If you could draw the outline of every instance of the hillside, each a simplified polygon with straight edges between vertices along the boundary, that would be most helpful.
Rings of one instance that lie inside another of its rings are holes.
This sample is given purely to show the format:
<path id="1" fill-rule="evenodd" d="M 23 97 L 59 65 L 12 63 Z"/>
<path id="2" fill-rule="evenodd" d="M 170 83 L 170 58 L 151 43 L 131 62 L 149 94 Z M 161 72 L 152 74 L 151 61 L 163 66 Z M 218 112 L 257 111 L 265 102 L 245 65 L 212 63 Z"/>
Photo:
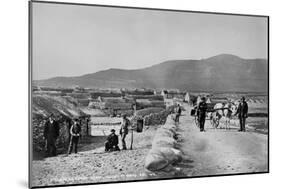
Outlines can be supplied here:
<path id="1" fill-rule="evenodd" d="M 34 81 L 34 85 L 57 87 L 71 87 L 77 85 L 82 87 L 115 88 L 139 88 L 143 87 L 150 88 L 177 88 L 183 90 L 194 90 L 217 91 L 242 91 L 267 92 L 268 75 L 268 69 L 267 60 L 263 59 L 243 59 L 237 56 L 226 54 L 222 54 L 210 58 L 197 60 L 171 60 L 146 68 L 135 70 L 111 69 L 76 77 L 57 77 L 44 80 Z"/>

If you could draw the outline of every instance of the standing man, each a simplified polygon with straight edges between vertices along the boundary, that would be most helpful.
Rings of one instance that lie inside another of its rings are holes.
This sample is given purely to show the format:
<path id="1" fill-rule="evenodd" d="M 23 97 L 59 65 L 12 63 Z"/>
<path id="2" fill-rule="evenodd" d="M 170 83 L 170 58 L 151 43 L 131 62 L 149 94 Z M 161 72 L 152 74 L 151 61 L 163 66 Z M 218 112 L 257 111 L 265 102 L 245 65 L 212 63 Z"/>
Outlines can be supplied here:
<path id="1" fill-rule="evenodd" d="M 58 122 L 54 119 L 54 116 L 55 115 L 51 114 L 48 119 L 46 123 L 45 122 L 44 131 L 44 139 L 46 142 L 46 156 L 56 156 L 56 141 L 59 135 L 59 126 Z"/>
<path id="2" fill-rule="evenodd" d="M 121 126 L 120 132 L 122 144 L 122 150 L 126 150 L 127 149 L 125 140 L 126 136 L 128 133 L 129 128 L 128 128 L 130 124 L 130 122 L 127 118 L 126 115 L 123 115 L 123 120 Z"/>
<path id="3" fill-rule="evenodd" d="M 77 153 L 78 149 L 78 145 L 81 129 L 81 127 L 78 121 L 80 121 L 76 118 L 75 117 L 73 125 L 71 126 L 70 133 L 71 138 L 70 141 L 68 152 L 69 155 L 70 153 L 71 155 L 72 151 L 74 145 L 74 152 Z"/>
<path id="4" fill-rule="evenodd" d="M 242 97 L 238 106 L 238 107 L 237 111 L 235 115 L 239 114 L 238 115 L 240 125 L 240 129 L 238 131 L 246 132 L 244 131 L 246 131 L 245 126 L 246 119 L 248 116 L 248 105 L 246 101 L 245 102 L 245 97 Z"/>
<path id="5" fill-rule="evenodd" d="M 204 131 L 204 127 L 206 114 L 207 109 L 206 98 L 204 97 L 202 97 L 201 100 L 198 105 L 197 110 L 198 121 L 199 121 L 200 132 L 203 132 Z"/>
<path id="6" fill-rule="evenodd" d="M 175 114 L 176 118 L 175 116 L 175 122 L 178 123 L 179 123 L 179 118 L 181 114 L 181 110 L 182 112 L 180 105 L 181 104 L 177 104 L 177 107 L 175 109 Z"/>

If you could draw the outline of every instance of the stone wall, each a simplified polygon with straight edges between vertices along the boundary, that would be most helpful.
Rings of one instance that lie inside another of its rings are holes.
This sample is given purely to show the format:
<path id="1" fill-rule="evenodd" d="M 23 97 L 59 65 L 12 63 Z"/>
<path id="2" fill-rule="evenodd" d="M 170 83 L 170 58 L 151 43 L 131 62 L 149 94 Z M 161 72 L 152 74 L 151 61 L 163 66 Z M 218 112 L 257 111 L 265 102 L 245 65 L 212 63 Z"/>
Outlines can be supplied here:
<path id="1" fill-rule="evenodd" d="M 33 143 L 33 150 L 40 152 L 45 151 L 45 142 L 43 134 L 44 132 L 44 126 L 47 120 L 48 119 L 39 115 L 35 115 L 34 114 L 32 123 Z M 57 144 L 59 148 L 63 148 L 67 149 L 68 145 L 69 145 L 70 135 L 69 130 L 72 124 L 73 123 L 71 119 L 67 117 L 61 117 L 56 119 L 59 123 L 60 130 L 60 134 L 57 141 Z M 79 118 L 81 125 L 81 137 L 86 136 L 88 135 L 87 130 L 87 118 L 81 118 L 80 120 Z"/>
<path id="2" fill-rule="evenodd" d="M 44 134 L 44 127 L 47 120 L 48 119 L 43 117 L 36 115 L 33 118 L 32 124 L 33 142 L 33 150 L 38 152 L 42 152 L 45 151 L 45 145 L 46 145 L 43 134 Z M 69 142 L 69 127 L 65 119 L 63 120 L 62 118 L 58 120 L 60 129 L 60 135 L 58 138 L 57 143 L 58 147 L 67 147 L 67 146 Z"/>

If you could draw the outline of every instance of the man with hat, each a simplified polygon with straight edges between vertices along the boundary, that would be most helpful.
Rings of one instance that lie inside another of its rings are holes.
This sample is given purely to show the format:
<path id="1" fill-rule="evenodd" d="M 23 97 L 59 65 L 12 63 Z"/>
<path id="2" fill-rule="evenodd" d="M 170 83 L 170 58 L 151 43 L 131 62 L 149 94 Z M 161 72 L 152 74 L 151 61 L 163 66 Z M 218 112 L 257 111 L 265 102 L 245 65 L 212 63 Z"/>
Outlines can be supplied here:
<path id="1" fill-rule="evenodd" d="M 197 107 L 197 113 L 199 124 L 200 132 L 203 132 L 204 131 L 204 127 L 206 114 L 207 109 L 206 98 L 204 97 L 202 97 L 200 102 L 199 103 Z"/>
<path id="2" fill-rule="evenodd" d="M 181 116 L 181 112 L 182 110 L 180 104 L 178 103 L 175 109 L 175 122 L 178 123 L 179 123 L 179 117 Z"/>
<path id="3" fill-rule="evenodd" d="M 246 101 L 245 102 L 245 98 L 244 95 L 241 99 L 239 104 L 238 107 L 237 111 L 235 115 L 239 114 L 238 115 L 240 125 L 240 129 L 238 131 L 246 132 L 244 131 L 246 131 L 245 126 L 246 119 L 248 116 L 248 105 Z"/>
<path id="4" fill-rule="evenodd" d="M 79 123 L 79 119 L 75 117 L 74 122 L 70 129 L 70 142 L 68 152 L 69 155 L 70 153 L 71 155 L 72 151 L 74 145 L 74 152 L 77 153 L 78 151 L 78 145 L 81 129 L 81 127 Z"/>
<path id="5" fill-rule="evenodd" d="M 107 141 L 105 143 L 105 149 L 106 153 L 108 151 L 118 151 L 120 150 L 118 144 L 118 137 L 115 133 L 115 130 L 113 129 L 111 129 L 111 134 L 107 137 Z"/>
<path id="6" fill-rule="evenodd" d="M 127 118 L 125 114 L 121 117 L 123 117 L 123 120 L 121 126 L 120 132 L 122 144 L 122 150 L 126 150 L 127 149 L 125 140 L 126 136 L 128 133 L 130 122 Z"/>
<path id="7" fill-rule="evenodd" d="M 46 142 L 46 156 L 56 156 L 56 141 L 59 135 L 59 125 L 57 121 L 55 119 L 53 114 L 51 114 L 46 122 L 44 126 L 44 131 L 43 135 Z"/>

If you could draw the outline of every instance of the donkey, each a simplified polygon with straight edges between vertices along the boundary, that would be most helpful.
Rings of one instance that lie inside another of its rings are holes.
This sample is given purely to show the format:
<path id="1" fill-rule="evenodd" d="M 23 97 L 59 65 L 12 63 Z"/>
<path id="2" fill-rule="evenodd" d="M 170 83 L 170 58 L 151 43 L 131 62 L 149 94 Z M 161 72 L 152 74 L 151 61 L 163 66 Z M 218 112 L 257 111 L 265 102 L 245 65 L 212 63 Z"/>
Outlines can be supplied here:
<path id="1" fill-rule="evenodd" d="M 214 112 L 212 112 L 211 117 L 211 123 L 214 128 L 218 128 L 221 119 L 222 117 L 225 121 L 225 129 L 230 129 L 230 121 L 235 114 L 237 110 L 238 106 L 234 103 L 229 101 L 230 102 L 224 103 L 217 103 L 214 107 Z M 222 128 L 222 126 L 219 127 Z"/>
<path id="2" fill-rule="evenodd" d="M 231 102 L 227 102 L 224 106 L 223 112 L 223 116 L 225 119 L 225 127 L 226 129 L 230 129 L 230 122 L 233 116 L 236 114 L 238 107 L 235 103 Z"/>

